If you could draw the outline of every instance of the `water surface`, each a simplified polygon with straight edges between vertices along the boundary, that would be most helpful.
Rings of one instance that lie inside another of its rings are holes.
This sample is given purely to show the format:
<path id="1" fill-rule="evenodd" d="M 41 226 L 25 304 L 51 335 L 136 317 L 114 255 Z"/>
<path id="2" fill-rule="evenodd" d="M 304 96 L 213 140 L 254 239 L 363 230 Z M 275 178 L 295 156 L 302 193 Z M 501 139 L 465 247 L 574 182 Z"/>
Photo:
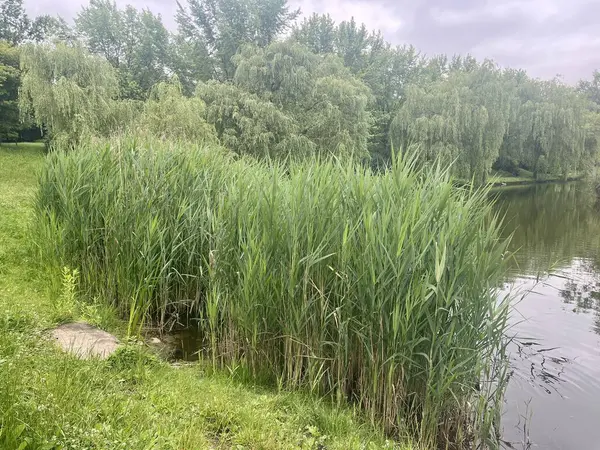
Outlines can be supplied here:
<path id="1" fill-rule="evenodd" d="M 496 192 L 498 207 L 506 216 L 506 234 L 513 233 L 512 250 L 516 251 L 507 288 L 520 294 L 515 300 L 510 332 L 517 337 L 510 348 L 511 376 L 507 392 L 503 418 L 504 438 L 515 448 L 598 450 L 600 446 L 600 210 L 593 190 L 585 183 L 567 183 L 511 188 Z"/>

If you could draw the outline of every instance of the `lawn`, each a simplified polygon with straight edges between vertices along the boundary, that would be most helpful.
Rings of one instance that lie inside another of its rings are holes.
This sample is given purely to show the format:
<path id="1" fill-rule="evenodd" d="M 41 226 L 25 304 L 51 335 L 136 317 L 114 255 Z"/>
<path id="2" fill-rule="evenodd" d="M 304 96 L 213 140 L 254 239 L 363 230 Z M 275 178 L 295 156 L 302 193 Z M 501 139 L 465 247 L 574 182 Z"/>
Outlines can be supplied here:
<path id="1" fill-rule="evenodd" d="M 562 177 L 553 175 L 539 175 L 537 179 L 534 176 L 533 172 L 520 168 L 518 170 L 518 175 L 504 171 L 495 171 L 490 175 L 489 182 L 490 184 L 499 185 L 504 184 L 508 185 L 515 184 L 531 184 L 549 182 L 564 180 Z M 580 175 L 574 174 L 569 176 L 569 179 L 577 178 Z"/>
<path id="2" fill-rule="evenodd" d="M 212 373 L 202 364 L 173 366 L 153 356 L 143 344 L 128 345 L 107 361 L 77 359 L 61 352 L 47 339 L 47 330 L 63 320 L 87 320 L 121 336 L 125 325 L 109 309 L 78 299 L 70 298 L 68 280 L 52 279 L 37 265 L 35 245 L 29 238 L 32 198 L 35 193 L 37 173 L 43 163 L 43 146 L 36 144 L 0 147 L 0 448 L 17 449 L 338 449 L 407 448 L 386 440 L 379 429 L 364 421 L 358 413 L 347 407 L 333 407 L 303 393 L 292 393 L 256 386 L 228 374 Z"/>

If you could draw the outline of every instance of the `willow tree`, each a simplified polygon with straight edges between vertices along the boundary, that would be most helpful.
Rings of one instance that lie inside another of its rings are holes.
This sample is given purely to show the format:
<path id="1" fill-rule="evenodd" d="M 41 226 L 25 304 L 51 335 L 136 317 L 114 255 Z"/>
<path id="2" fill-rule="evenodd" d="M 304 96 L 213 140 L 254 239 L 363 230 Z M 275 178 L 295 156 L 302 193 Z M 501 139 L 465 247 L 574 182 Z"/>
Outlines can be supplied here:
<path id="1" fill-rule="evenodd" d="M 577 89 L 583 96 L 589 100 L 588 110 L 585 114 L 585 123 L 584 127 L 585 135 L 585 154 L 584 158 L 588 169 L 594 167 L 599 163 L 600 139 L 600 70 L 594 70 L 591 81 L 579 81 Z"/>
<path id="2" fill-rule="evenodd" d="M 585 103 L 578 96 L 571 87 L 556 81 L 545 82 L 543 87 L 544 91 L 545 101 L 537 106 L 533 112 L 532 120 L 523 122 L 525 126 L 531 125 L 531 135 L 534 145 L 529 147 L 541 151 L 543 156 L 547 161 L 547 167 L 551 173 L 559 174 L 566 178 L 570 172 L 579 170 L 584 148 L 585 140 L 584 123 Z M 533 155 L 539 159 L 534 160 L 536 172 L 542 170 L 541 157 L 535 152 Z"/>
<path id="3" fill-rule="evenodd" d="M 158 84 L 151 90 L 149 98 L 144 105 L 142 113 L 136 123 L 136 128 L 165 139 L 177 139 L 190 140 L 196 142 L 213 142 L 217 141 L 214 126 L 208 124 L 205 119 L 206 111 L 206 106 L 200 97 L 185 97 L 182 92 L 182 88 L 179 79 L 175 78 L 167 82 L 162 82 Z"/>
<path id="4" fill-rule="evenodd" d="M 368 107 L 371 96 L 369 88 L 346 69 L 341 60 L 333 55 L 322 57 L 311 52 L 304 46 L 290 42 L 276 42 L 263 49 L 255 46 L 246 46 L 234 60 L 237 66 L 234 81 L 236 85 L 274 104 L 299 125 L 299 133 L 314 143 L 319 153 L 360 158 L 369 157 L 367 148 L 371 118 Z"/>
<path id="5" fill-rule="evenodd" d="M 453 164 L 453 169 L 458 177 L 473 179 L 475 183 L 485 183 L 492 166 L 498 157 L 500 148 L 508 126 L 511 96 L 502 80 L 498 69 L 491 62 L 485 62 L 472 71 L 454 70 L 444 79 L 422 86 L 413 86 L 407 89 L 406 100 L 398 112 L 392 124 L 392 137 L 394 145 L 400 149 L 416 143 L 420 149 L 420 158 L 425 161 L 440 159 Z"/>
<path id="6" fill-rule="evenodd" d="M 520 124 L 522 113 L 522 105 L 529 101 L 539 100 L 537 91 L 527 74 L 525 70 L 505 69 L 502 76 L 507 87 L 512 92 L 508 127 L 504 137 L 503 143 L 499 152 L 499 158 L 495 164 L 495 169 L 502 170 L 518 175 L 519 166 L 523 166 L 524 160 L 524 135 L 520 128 Z"/>
<path id="7" fill-rule="evenodd" d="M 213 81 L 199 85 L 195 94 L 206 104 L 205 118 L 208 123 L 214 126 L 218 138 L 222 145 L 239 154 L 247 154 L 262 158 L 283 160 L 311 155 L 315 153 L 315 144 L 301 134 L 301 130 L 294 118 L 286 114 L 273 103 L 230 83 L 221 83 Z"/>
<path id="8" fill-rule="evenodd" d="M 459 125 L 456 119 L 461 109 L 461 102 L 460 93 L 454 83 L 449 82 L 426 86 L 410 85 L 406 91 L 406 101 L 399 110 L 392 123 L 391 138 L 393 146 L 399 151 L 415 144 L 419 145 L 419 158 L 423 161 L 430 161 L 437 159 L 449 164 L 459 155 Z"/>
<path id="9" fill-rule="evenodd" d="M 530 80 L 522 72 L 505 75 L 516 85 L 516 95 L 510 120 L 509 131 L 505 137 L 501 153 L 504 156 L 508 155 L 524 167 L 533 171 L 535 176 L 548 173 L 567 177 L 570 172 L 581 169 L 586 157 L 586 100 L 573 89 L 557 80 L 549 81 Z"/>
<path id="10" fill-rule="evenodd" d="M 372 90 L 373 100 L 368 107 L 372 120 L 369 132 L 369 151 L 374 165 L 386 165 L 391 158 L 390 125 L 394 116 L 404 99 L 404 91 L 409 84 L 419 83 L 424 69 L 424 59 L 414 47 L 408 46 L 395 47 L 384 41 L 380 33 L 367 31 L 366 27 L 353 20 L 337 24 L 327 15 L 313 14 L 294 27 L 290 39 L 308 47 L 312 51 L 319 54 L 334 54 L 341 58 L 345 66 Z"/>
<path id="11" fill-rule="evenodd" d="M 386 46 L 374 55 L 366 69 L 361 75 L 361 79 L 371 88 L 375 100 L 370 109 L 373 117 L 369 146 L 374 164 L 384 165 L 390 163 L 392 152 L 390 133 L 391 125 L 396 113 L 405 100 L 407 87 L 412 84 L 422 84 L 423 65 L 424 59 L 413 46 L 400 46 L 396 47 Z"/>
<path id="12" fill-rule="evenodd" d="M 589 110 L 585 112 L 584 119 L 584 125 L 583 129 L 585 134 L 583 163 L 584 169 L 588 171 L 597 166 L 600 161 L 600 112 L 593 110 Z"/>
<path id="13" fill-rule="evenodd" d="M 21 52 L 21 66 L 22 74 L 19 101 L 22 114 L 27 117 L 31 117 L 38 126 L 45 128 L 53 139 L 64 141 L 70 145 L 76 145 L 84 135 L 104 132 L 113 123 L 114 111 L 114 100 L 118 94 L 118 82 L 114 71 L 108 62 L 102 58 L 90 55 L 82 47 L 69 47 L 62 44 L 55 45 L 25 45 Z"/>

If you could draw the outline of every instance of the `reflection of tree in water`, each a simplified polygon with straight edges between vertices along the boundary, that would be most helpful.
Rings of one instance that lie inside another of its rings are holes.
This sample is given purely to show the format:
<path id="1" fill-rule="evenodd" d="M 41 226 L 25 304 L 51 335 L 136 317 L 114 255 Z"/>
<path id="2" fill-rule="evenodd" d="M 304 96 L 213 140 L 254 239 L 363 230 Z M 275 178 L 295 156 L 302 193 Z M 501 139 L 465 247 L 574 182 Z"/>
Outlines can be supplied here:
<path id="1" fill-rule="evenodd" d="M 511 274 L 517 286 L 522 285 L 528 290 L 523 293 L 534 292 L 542 296 L 535 299 L 533 314 L 537 312 L 543 313 L 544 303 L 564 302 L 566 309 L 592 315 L 593 319 L 592 330 L 600 336 L 600 205 L 593 190 L 583 183 L 569 183 L 531 186 L 502 190 L 494 194 L 497 200 L 498 211 L 505 217 L 505 236 L 513 235 L 510 249 L 517 252 L 514 259 Z M 579 369 L 570 366 L 573 362 L 570 349 L 545 345 L 545 331 L 523 324 L 524 333 L 511 342 L 510 358 L 511 376 L 518 382 L 516 391 L 523 392 L 530 398 L 527 390 L 528 386 L 554 396 L 562 397 L 570 381 L 569 373 Z M 529 448 L 530 443 L 527 435 L 522 448 Z M 538 283 L 544 288 L 535 292 Z M 516 399 L 521 398 L 519 393 L 513 393 Z M 552 343 L 562 343 L 553 338 Z"/>
<path id="2" fill-rule="evenodd" d="M 598 279 L 589 281 L 577 282 L 572 279 L 566 282 L 564 289 L 559 292 L 565 304 L 573 305 L 576 312 L 594 313 L 594 322 L 593 331 L 600 335 L 600 282 Z M 596 278 L 600 278 L 597 271 Z"/>
<path id="3" fill-rule="evenodd" d="M 596 196 L 591 188 L 583 183 L 537 185 L 505 189 L 493 193 L 500 212 L 505 215 L 505 236 L 513 234 L 511 249 L 516 252 L 514 269 L 520 274 L 536 275 L 548 271 L 554 267 L 565 267 L 570 265 L 574 258 L 597 258 L 600 254 L 600 214 L 595 205 Z"/>
<path id="4" fill-rule="evenodd" d="M 597 207 L 595 192 L 583 183 L 537 185 L 505 189 L 493 193 L 499 211 L 505 218 L 504 232 L 507 237 L 512 234 L 511 249 L 516 252 L 512 274 L 519 278 L 551 272 L 559 283 L 555 284 L 548 279 L 547 285 L 559 289 L 563 301 L 579 311 L 594 314 L 594 331 L 600 335 L 600 211 Z M 513 343 L 516 347 L 513 357 L 513 375 L 525 379 L 528 383 L 541 387 L 548 393 L 556 390 L 565 367 L 570 361 L 558 353 L 555 348 L 545 348 L 542 343 L 534 340 L 516 339 Z M 567 278 L 566 285 L 561 278 Z"/>

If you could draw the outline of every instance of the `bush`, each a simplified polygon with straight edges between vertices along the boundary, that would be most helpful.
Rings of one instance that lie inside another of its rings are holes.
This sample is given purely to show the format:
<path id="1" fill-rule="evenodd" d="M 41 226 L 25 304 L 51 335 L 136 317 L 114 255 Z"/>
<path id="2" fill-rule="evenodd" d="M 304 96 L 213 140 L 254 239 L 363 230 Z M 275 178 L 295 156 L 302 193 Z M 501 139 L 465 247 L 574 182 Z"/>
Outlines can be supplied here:
<path id="1" fill-rule="evenodd" d="M 518 161 L 513 158 L 505 156 L 501 156 L 497 160 L 492 167 L 495 170 L 501 170 L 510 173 L 515 176 L 519 176 L 519 168 Z"/>
<path id="2" fill-rule="evenodd" d="M 163 325 L 184 315 L 198 318 L 206 343 L 206 356 L 217 366 L 242 365 L 257 376 L 267 374 L 285 386 L 305 388 L 358 404 L 393 432 L 406 427 L 423 442 L 433 445 L 440 436 L 450 440 L 496 438 L 490 422 L 501 405 L 496 402 L 504 384 L 495 378 L 507 313 L 506 302 L 497 301 L 495 290 L 504 273 L 504 244 L 498 237 L 499 226 L 484 193 L 453 188 L 448 173 L 435 166 L 415 170 L 409 161 L 399 161 L 382 176 L 350 163 L 308 161 L 283 168 L 232 157 L 217 149 L 197 147 L 187 148 L 137 140 L 51 154 L 41 178 L 36 209 L 47 263 L 78 268 L 83 289 L 112 302 L 132 318 L 148 315 Z M 456 430 L 472 430 L 467 437 Z"/>

